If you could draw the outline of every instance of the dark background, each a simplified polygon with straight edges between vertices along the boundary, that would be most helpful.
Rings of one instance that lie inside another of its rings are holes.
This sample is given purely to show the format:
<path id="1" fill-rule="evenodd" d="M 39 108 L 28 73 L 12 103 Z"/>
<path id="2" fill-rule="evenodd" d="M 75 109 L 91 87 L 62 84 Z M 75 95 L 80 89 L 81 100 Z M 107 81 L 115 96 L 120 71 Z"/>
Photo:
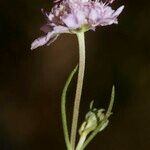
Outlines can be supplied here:
<path id="1" fill-rule="evenodd" d="M 52 5 L 52 1 L 46 0 L 6 0 L 1 2 L 0 17 L 0 97 L 0 150 L 32 150 L 65 149 L 61 124 L 60 111 L 60 98 L 62 89 L 66 79 L 70 72 L 78 62 L 78 50 L 76 37 L 72 35 L 61 35 L 55 43 L 48 47 L 41 47 L 34 51 L 30 51 L 30 45 L 33 40 L 43 34 L 39 29 L 44 22 L 44 18 L 40 10 L 42 8 L 49 9 Z M 110 26 L 97 28 L 96 32 L 90 31 L 86 33 L 86 70 L 83 94 L 81 108 L 81 112 L 80 122 L 83 118 L 84 114 L 88 111 L 88 107 L 91 100 L 95 99 L 95 107 L 107 107 L 108 102 L 112 85 L 115 84 L 116 88 L 116 95 L 115 104 L 109 127 L 103 132 L 97 136 L 87 149 L 121 150 L 147 150 L 150 146 L 150 48 L 150 2 L 145 0 L 132 0 L 128 1 L 118 0 L 114 4 L 114 9 L 123 4 L 125 4 L 125 9 L 119 18 L 119 24 Z M 75 78 L 69 92 L 67 105 L 69 117 L 71 113 L 75 86 Z"/>

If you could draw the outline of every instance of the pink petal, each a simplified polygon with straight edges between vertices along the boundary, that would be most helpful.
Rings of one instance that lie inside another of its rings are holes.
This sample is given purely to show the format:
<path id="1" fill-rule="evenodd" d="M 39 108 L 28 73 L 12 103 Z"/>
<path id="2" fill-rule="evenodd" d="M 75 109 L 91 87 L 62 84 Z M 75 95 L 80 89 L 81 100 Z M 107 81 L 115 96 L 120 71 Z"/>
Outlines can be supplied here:
<path id="1" fill-rule="evenodd" d="M 70 14 L 64 18 L 62 18 L 63 22 L 65 23 L 68 28 L 73 29 L 74 29 L 79 27 L 79 25 L 75 16 L 76 15 Z"/>
<path id="2" fill-rule="evenodd" d="M 124 9 L 124 5 L 120 7 L 113 13 L 114 18 L 115 17 L 118 17 L 123 10 Z"/>
<path id="3" fill-rule="evenodd" d="M 38 39 L 34 40 L 32 44 L 31 45 L 31 50 L 35 49 L 40 46 L 42 46 L 46 44 L 51 40 L 49 39 L 52 39 L 56 37 L 56 33 L 55 35 L 54 32 L 50 32 L 45 36 L 39 37 Z"/>
<path id="4" fill-rule="evenodd" d="M 68 28 L 61 26 L 57 26 L 55 27 L 54 27 L 53 31 L 49 32 L 48 32 L 46 36 L 39 37 L 38 39 L 34 40 L 32 44 L 31 45 L 31 50 L 36 49 L 38 47 L 45 45 L 45 44 L 49 45 L 56 40 L 59 35 L 59 34 L 64 33 L 68 33 L 69 32 Z"/>

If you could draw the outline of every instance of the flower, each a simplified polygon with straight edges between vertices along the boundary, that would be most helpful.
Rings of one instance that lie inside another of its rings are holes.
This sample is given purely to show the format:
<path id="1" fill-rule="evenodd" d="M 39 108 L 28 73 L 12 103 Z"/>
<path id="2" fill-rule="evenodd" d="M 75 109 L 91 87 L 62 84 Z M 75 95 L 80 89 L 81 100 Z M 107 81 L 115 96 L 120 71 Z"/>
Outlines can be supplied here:
<path id="1" fill-rule="evenodd" d="M 98 26 L 104 26 L 118 23 L 118 19 L 117 18 L 123 10 L 124 6 L 119 7 L 117 10 L 113 10 L 109 5 L 115 0 L 107 0 L 104 2 L 98 0 L 55 0 L 55 5 L 52 9 L 51 12 L 47 13 L 42 10 L 47 19 L 47 24 L 42 27 L 41 30 L 45 32 L 47 34 L 43 36 L 38 38 L 39 39 L 34 40 L 31 46 L 31 49 L 34 49 L 40 46 L 42 46 L 46 44 L 48 45 L 55 41 L 59 34 L 64 33 L 68 33 L 75 34 L 79 32 L 84 32 L 89 30 L 93 30 Z"/>

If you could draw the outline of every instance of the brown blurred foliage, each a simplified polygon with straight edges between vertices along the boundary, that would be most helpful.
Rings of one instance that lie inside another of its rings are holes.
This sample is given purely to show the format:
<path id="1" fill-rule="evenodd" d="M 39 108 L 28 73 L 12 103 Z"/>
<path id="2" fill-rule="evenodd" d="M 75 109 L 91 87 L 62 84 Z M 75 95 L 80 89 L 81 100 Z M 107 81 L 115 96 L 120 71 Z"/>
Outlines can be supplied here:
<path id="1" fill-rule="evenodd" d="M 49 9 L 52 5 L 52 1 L 34 0 L 14 0 L 12 1 L 6 0 L 1 2 L 0 16 L 1 20 L 0 27 L 1 38 L 0 51 L 0 150 L 31 150 L 54 149 L 65 149 L 61 124 L 60 111 L 60 98 L 62 89 L 66 79 L 70 72 L 78 62 L 78 50 L 76 37 L 72 35 L 61 35 L 55 43 L 48 47 L 42 47 L 34 51 L 30 51 L 30 45 L 33 40 L 42 34 L 39 29 L 44 22 L 44 18 L 40 10 L 42 8 Z M 114 7 L 124 4 L 125 8 L 119 19 L 119 24 L 111 26 L 98 28 L 96 32 L 90 31 L 86 34 L 86 70 L 81 108 L 81 121 L 88 109 L 89 104 L 91 100 L 95 99 L 95 107 L 107 107 L 108 102 L 112 85 L 115 84 L 116 88 L 116 97 L 115 104 L 109 127 L 102 133 L 97 136 L 87 149 L 122 150 L 147 150 L 150 146 L 150 54 L 150 8 L 150 2 L 145 0 L 134 0 L 130 1 L 116 0 Z M 69 118 L 71 118 L 73 98 L 74 96 L 75 78 L 69 90 L 67 107 Z"/>

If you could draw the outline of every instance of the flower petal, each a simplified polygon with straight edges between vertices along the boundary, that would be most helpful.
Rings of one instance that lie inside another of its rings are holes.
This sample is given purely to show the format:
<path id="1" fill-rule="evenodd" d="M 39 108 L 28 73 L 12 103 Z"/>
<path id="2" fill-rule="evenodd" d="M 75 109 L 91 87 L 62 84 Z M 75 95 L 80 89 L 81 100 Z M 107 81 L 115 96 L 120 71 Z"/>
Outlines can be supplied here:
<path id="1" fill-rule="evenodd" d="M 62 18 L 62 19 L 64 23 L 65 23 L 68 28 L 73 29 L 80 27 L 79 26 L 78 21 L 77 23 L 77 19 L 74 14 L 67 14 L 69 15 Z"/>
<path id="2" fill-rule="evenodd" d="M 35 49 L 40 46 L 42 46 L 48 43 L 50 40 L 51 38 L 53 40 L 56 36 L 57 35 L 53 32 L 49 32 L 46 36 L 39 37 L 38 39 L 34 40 L 32 44 L 31 45 L 31 50 Z"/>
<path id="3" fill-rule="evenodd" d="M 38 39 L 34 40 L 32 44 L 31 45 L 31 50 L 36 49 L 38 47 L 42 46 L 46 44 L 49 45 L 56 40 L 59 35 L 59 34 L 64 33 L 69 33 L 69 32 L 68 28 L 61 26 L 57 26 L 53 28 L 53 31 L 49 32 L 48 32 L 46 36 L 39 37 Z"/>
<path id="4" fill-rule="evenodd" d="M 118 17 L 123 10 L 124 9 L 124 5 L 123 5 L 117 9 L 113 14 L 114 17 Z"/>
<path id="5" fill-rule="evenodd" d="M 69 28 L 62 26 L 57 26 L 53 28 L 54 32 L 58 34 L 65 33 L 70 33 L 69 30 Z"/>

